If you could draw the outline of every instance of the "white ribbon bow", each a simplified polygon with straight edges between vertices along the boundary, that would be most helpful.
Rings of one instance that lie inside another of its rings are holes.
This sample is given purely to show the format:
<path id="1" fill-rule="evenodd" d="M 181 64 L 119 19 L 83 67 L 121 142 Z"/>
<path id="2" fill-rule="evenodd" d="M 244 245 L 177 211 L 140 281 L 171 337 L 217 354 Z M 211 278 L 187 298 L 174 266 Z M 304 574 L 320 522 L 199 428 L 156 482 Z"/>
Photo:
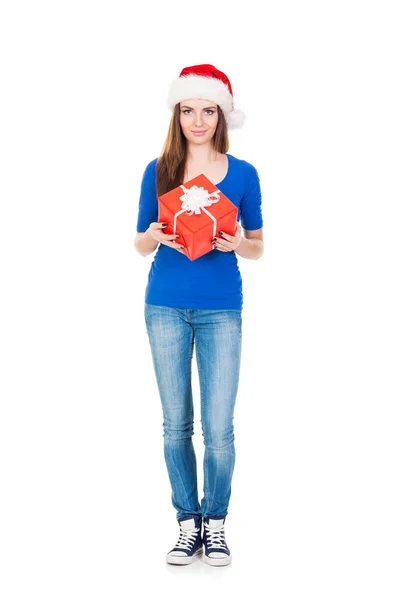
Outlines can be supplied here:
<path id="1" fill-rule="evenodd" d="M 218 190 L 210 193 L 203 187 L 198 187 L 197 185 L 193 185 L 188 189 L 183 185 L 179 186 L 183 189 L 184 194 L 178 199 L 182 201 L 182 210 L 174 214 L 174 235 L 176 231 L 176 221 L 178 216 L 184 212 L 187 212 L 188 216 L 192 216 L 194 214 L 201 214 L 202 209 L 213 221 L 213 238 L 216 234 L 216 219 L 205 207 L 213 204 L 219 201 L 220 199 Z"/>
<path id="2" fill-rule="evenodd" d="M 191 214 L 195 213 L 200 214 L 202 208 L 212 205 L 220 200 L 219 191 L 209 193 L 203 186 L 201 187 L 194 185 L 188 189 L 183 185 L 179 186 L 184 190 L 184 194 L 179 198 L 182 202 L 182 209 L 185 211 L 191 211 Z M 214 196 L 215 200 L 211 200 Z"/>

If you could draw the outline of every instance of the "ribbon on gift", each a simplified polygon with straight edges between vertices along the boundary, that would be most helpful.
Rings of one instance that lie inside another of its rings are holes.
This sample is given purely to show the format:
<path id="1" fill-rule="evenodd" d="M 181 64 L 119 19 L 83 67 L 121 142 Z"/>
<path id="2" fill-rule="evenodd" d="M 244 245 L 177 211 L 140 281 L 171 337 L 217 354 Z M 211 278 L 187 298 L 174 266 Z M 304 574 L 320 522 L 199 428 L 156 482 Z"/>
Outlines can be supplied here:
<path id="1" fill-rule="evenodd" d="M 181 187 L 185 193 L 178 199 L 182 201 L 182 210 L 178 211 L 174 216 L 174 226 L 173 233 L 176 234 L 176 222 L 179 215 L 185 212 L 190 216 L 194 214 L 201 214 L 202 209 L 213 221 L 213 237 L 215 237 L 217 220 L 205 207 L 210 206 L 220 200 L 219 191 L 209 193 L 203 186 L 199 187 L 197 185 L 193 185 L 188 189 L 182 183 Z"/>

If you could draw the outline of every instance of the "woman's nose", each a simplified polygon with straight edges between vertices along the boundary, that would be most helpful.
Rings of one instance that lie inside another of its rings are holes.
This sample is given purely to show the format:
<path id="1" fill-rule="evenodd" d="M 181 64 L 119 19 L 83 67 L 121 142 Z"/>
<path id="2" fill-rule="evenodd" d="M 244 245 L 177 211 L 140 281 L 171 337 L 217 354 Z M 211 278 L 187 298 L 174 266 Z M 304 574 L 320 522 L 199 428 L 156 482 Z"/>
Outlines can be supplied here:
<path id="1" fill-rule="evenodd" d="M 201 126 L 202 124 L 202 113 L 200 113 L 195 116 L 195 122 L 196 126 Z"/>

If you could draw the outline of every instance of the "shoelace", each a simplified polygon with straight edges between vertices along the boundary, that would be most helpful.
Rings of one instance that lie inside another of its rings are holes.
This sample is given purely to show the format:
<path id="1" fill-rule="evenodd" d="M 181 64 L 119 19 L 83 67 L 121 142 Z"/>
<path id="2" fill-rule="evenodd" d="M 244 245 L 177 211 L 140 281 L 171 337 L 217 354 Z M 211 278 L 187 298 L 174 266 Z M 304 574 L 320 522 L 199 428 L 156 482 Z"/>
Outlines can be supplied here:
<path id="1" fill-rule="evenodd" d="M 197 536 L 197 532 L 201 529 L 199 528 L 185 529 L 181 527 L 178 541 L 176 545 L 177 548 L 181 548 L 185 549 L 190 550 Z"/>
<path id="2" fill-rule="evenodd" d="M 206 523 L 204 521 L 204 526 L 206 534 L 209 538 L 209 543 L 210 547 L 221 548 L 226 549 L 226 543 L 224 537 L 224 523 L 219 527 L 211 527 Z"/>

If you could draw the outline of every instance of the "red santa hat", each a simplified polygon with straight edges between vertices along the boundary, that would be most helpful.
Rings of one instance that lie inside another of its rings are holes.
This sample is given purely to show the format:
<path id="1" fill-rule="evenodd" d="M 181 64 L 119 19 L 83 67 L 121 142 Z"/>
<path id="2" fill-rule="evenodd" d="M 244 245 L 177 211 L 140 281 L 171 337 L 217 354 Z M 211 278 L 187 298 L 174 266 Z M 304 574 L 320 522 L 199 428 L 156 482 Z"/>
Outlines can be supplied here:
<path id="1" fill-rule="evenodd" d="M 223 112 L 229 129 L 240 128 L 244 123 L 246 116 L 242 110 L 234 108 L 234 104 L 232 88 L 229 80 L 227 76 L 212 65 L 208 64 L 203 64 L 182 68 L 179 78 L 174 80 L 170 85 L 167 104 L 170 109 L 173 109 L 178 102 L 189 99 L 206 99 L 214 102 L 219 105 Z"/>

